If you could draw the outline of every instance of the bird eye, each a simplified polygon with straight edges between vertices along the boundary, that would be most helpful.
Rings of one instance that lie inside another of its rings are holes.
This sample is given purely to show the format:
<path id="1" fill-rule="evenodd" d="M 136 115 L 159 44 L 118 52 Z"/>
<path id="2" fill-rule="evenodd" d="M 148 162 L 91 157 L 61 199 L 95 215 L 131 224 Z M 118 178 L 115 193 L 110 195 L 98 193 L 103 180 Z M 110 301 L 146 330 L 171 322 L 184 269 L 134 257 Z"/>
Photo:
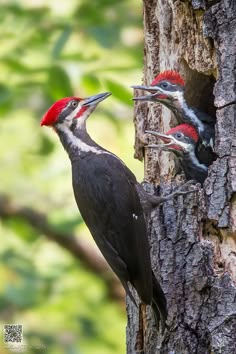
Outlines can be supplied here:
<path id="1" fill-rule="evenodd" d="M 179 132 L 177 134 L 176 132 L 176 137 L 177 139 L 181 139 L 183 136 L 183 134 Z"/>
<path id="2" fill-rule="evenodd" d="M 78 102 L 74 100 L 71 102 L 72 107 L 76 108 L 78 106 Z"/>
<path id="3" fill-rule="evenodd" d="M 166 82 L 162 82 L 161 85 L 161 87 L 165 89 L 166 88 L 168 87 L 168 83 Z"/>

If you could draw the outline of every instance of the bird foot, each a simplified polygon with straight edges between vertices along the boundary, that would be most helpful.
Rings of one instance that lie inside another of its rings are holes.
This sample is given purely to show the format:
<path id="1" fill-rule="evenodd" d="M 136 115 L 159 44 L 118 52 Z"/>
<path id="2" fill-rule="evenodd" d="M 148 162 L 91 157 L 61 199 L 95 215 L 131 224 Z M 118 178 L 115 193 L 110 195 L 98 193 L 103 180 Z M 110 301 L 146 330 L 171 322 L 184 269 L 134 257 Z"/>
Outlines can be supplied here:
<path id="1" fill-rule="evenodd" d="M 182 190 L 183 188 L 185 189 L 187 188 L 194 183 L 196 184 L 194 180 L 193 182 L 192 180 L 185 183 L 181 186 L 180 187 L 176 187 L 173 192 L 166 196 L 161 196 L 149 195 L 149 199 L 152 205 L 152 207 L 156 207 L 164 203 L 165 202 L 181 195 L 185 195 L 196 192 L 196 188 L 194 188 L 190 190 Z"/>

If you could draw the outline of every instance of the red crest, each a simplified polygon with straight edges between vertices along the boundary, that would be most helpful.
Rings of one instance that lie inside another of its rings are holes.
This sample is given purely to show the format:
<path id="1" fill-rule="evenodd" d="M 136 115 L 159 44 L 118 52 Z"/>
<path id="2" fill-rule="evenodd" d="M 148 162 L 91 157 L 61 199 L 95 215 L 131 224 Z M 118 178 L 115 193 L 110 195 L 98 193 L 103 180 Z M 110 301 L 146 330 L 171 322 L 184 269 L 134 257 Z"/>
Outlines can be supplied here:
<path id="1" fill-rule="evenodd" d="M 174 133 L 180 132 L 182 133 L 186 136 L 194 140 L 196 144 L 198 142 L 199 136 L 197 130 L 192 125 L 186 124 L 181 124 L 169 130 L 166 134 L 169 135 L 176 134 Z"/>
<path id="2" fill-rule="evenodd" d="M 45 114 L 42 119 L 40 125 L 43 126 L 43 125 L 50 126 L 54 124 L 57 120 L 59 114 L 66 106 L 71 100 L 80 100 L 80 98 L 74 97 L 66 97 L 64 98 L 63 98 L 54 103 Z"/>
<path id="3" fill-rule="evenodd" d="M 163 81 L 167 81 L 173 84 L 179 85 L 181 86 L 185 86 L 185 83 L 183 79 L 179 73 L 173 70 L 170 70 L 162 72 L 152 81 L 151 86 L 155 86 L 159 84 L 159 82 Z"/>

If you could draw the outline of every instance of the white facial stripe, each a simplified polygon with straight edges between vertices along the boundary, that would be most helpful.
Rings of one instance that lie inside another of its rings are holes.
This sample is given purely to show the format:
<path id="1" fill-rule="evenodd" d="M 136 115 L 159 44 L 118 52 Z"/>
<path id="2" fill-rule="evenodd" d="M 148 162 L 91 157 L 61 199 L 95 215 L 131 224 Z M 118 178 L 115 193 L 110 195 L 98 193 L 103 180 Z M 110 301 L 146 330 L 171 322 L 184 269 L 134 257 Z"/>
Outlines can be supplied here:
<path id="1" fill-rule="evenodd" d="M 173 97 L 177 100 L 180 105 L 181 108 L 183 108 L 183 105 L 185 101 L 184 99 L 183 92 L 181 91 L 177 91 L 173 93 Z"/>
<path id="2" fill-rule="evenodd" d="M 189 116 L 191 119 L 193 123 L 195 123 L 198 128 L 199 132 L 204 131 L 204 126 L 200 119 L 197 117 L 193 110 L 189 108 L 185 101 L 183 99 L 182 106 L 182 107 L 187 116 Z"/>
<path id="3" fill-rule="evenodd" d="M 193 163 L 201 169 L 205 171 L 208 171 L 208 169 L 206 165 L 200 163 L 196 156 L 195 151 L 192 145 L 179 141 L 173 137 L 172 136 L 174 143 L 175 141 L 176 145 L 180 145 L 184 150 L 184 151 L 188 152 L 189 155 L 191 160 L 193 161 Z M 174 144 L 172 143 L 168 143 L 172 145 Z"/>
<path id="4" fill-rule="evenodd" d="M 119 160 L 123 165 L 125 165 L 121 159 L 114 154 L 108 151 L 105 151 L 96 147 L 92 146 L 89 145 L 84 142 L 75 136 L 71 130 L 66 126 L 62 123 L 57 126 L 59 130 L 66 134 L 69 140 L 75 148 L 77 148 L 80 155 L 80 152 L 84 152 L 86 153 L 90 152 L 96 154 L 96 155 L 105 154 L 112 156 Z"/>
<path id="5" fill-rule="evenodd" d="M 77 107 L 78 108 L 76 108 L 64 119 L 67 121 L 71 121 L 76 115 L 80 110 L 81 108 L 80 102 Z M 65 110 L 68 108 L 66 107 L 63 109 Z"/>
<path id="6" fill-rule="evenodd" d="M 156 89 L 157 89 L 157 93 L 161 93 L 169 95 L 170 92 L 165 90 L 160 87 L 159 87 L 157 88 Z M 154 85 L 154 90 L 155 90 L 155 86 Z"/>
<path id="7" fill-rule="evenodd" d="M 191 151 L 189 152 L 191 160 L 195 163 L 194 164 L 200 168 L 205 171 L 208 171 L 208 169 L 206 165 L 200 163 L 197 158 L 194 151 Z"/>
<path id="8" fill-rule="evenodd" d="M 182 146 L 185 151 L 188 152 L 189 155 L 191 160 L 192 160 L 194 164 L 200 168 L 205 171 L 208 171 L 208 169 L 206 165 L 200 163 L 196 156 L 195 151 L 195 150 L 191 144 L 189 144 L 182 142 L 177 141 L 174 137 L 173 140 L 177 142 L 178 142 L 179 145 Z"/>
<path id="9" fill-rule="evenodd" d="M 193 110 L 189 108 L 184 98 L 184 93 L 181 91 L 177 91 L 173 92 L 167 91 L 161 88 L 158 88 L 158 91 L 169 96 L 172 96 L 178 103 L 180 108 L 184 111 L 186 115 L 190 117 L 192 121 L 198 128 L 199 132 L 204 131 L 204 125 L 196 115 Z"/>
<path id="10" fill-rule="evenodd" d="M 62 124 L 69 126 L 72 124 L 73 120 L 73 119 L 77 119 L 77 126 L 82 128 L 84 126 L 87 119 L 92 112 L 96 107 L 97 106 L 86 107 L 86 109 L 82 114 L 82 115 L 77 118 L 76 116 L 83 107 L 79 102 L 78 105 L 68 116 L 67 115 L 61 125 L 64 125 Z M 64 108 L 63 111 L 67 109 L 68 107 L 68 106 Z"/>
<path id="11" fill-rule="evenodd" d="M 93 106 L 89 107 L 86 107 L 86 109 L 80 117 L 78 117 L 78 121 L 83 124 L 87 118 L 88 118 L 91 113 L 96 107 L 97 106 Z M 78 113 L 83 107 L 79 102 L 78 105 L 69 115 L 65 117 L 65 121 L 70 122 L 75 118 Z M 65 107 L 64 110 L 65 110 L 69 107 Z"/>
<path id="12" fill-rule="evenodd" d="M 184 150 L 185 151 L 189 151 L 190 147 L 191 149 L 192 147 L 191 145 L 180 141 L 175 138 L 174 136 L 170 135 L 171 139 L 171 142 L 166 144 L 165 145 L 165 146 L 172 145 L 173 145 L 174 142 L 177 146 L 181 146 Z"/>
<path id="13" fill-rule="evenodd" d="M 76 124 L 78 128 L 79 126 L 79 128 L 85 125 L 85 123 L 87 119 L 94 110 L 97 107 L 95 106 L 88 106 L 90 107 L 86 107 L 86 109 L 80 117 L 76 118 L 75 118 L 76 120 Z"/>

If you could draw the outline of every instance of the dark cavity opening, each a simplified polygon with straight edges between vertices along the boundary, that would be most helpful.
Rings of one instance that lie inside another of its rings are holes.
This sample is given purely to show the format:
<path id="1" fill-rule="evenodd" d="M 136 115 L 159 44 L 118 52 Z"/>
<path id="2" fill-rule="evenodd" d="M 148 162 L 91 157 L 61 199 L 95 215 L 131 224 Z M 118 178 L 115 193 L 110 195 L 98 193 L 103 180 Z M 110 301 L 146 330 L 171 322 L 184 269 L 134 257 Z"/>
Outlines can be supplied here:
<path id="1" fill-rule="evenodd" d="M 185 92 L 185 96 L 187 104 L 191 107 L 196 107 L 202 111 L 207 113 L 214 118 L 216 115 L 216 108 L 214 105 L 214 98 L 213 91 L 216 80 L 213 75 L 207 75 L 200 73 L 195 70 L 191 70 L 188 66 L 186 62 L 182 62 L 185 82 L 186 84 Z"/>

